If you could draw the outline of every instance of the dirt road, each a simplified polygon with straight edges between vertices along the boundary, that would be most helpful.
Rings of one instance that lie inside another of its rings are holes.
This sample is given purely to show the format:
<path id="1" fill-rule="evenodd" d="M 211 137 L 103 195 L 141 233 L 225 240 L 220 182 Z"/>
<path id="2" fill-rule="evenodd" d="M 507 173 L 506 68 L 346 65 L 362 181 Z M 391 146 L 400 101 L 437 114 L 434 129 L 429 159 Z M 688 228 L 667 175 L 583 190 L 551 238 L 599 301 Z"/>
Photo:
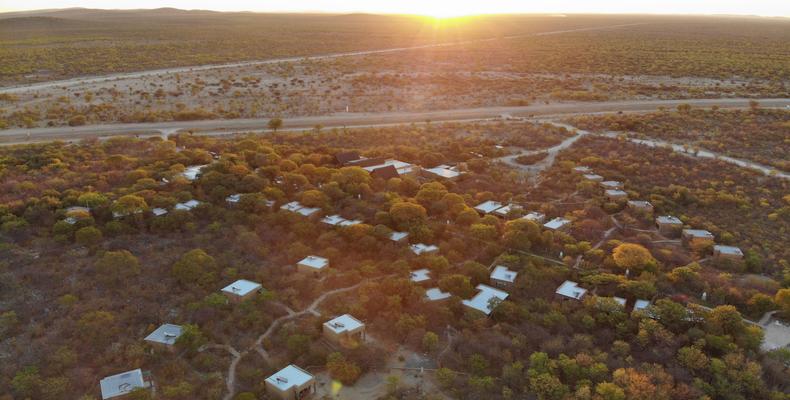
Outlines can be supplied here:
<path id="1" fill-rule="evenodd" d="M 413 123 L 463 121 L 470 121 L 497 118 L 504 114 L 516 117 L 539 116 L 559 116 L 566 115 L 623 112 L 650 112 L 663 108 L 673 108 L 681 104 L 689 104 L 695 107 L 747 108 L 751 99 L 691 99 L 689 100 L 643 100 L 584 103 L 557 103 L 512 107 L 495 107 L 458 109 L 418 112 L 359 113 L 345 113 L 322 116 L 298 117 L 284 120 L 282 130 L 308 130 L 318 125 L 327 128 L 384 126 Z M 266 131 L 268 119 L 257 119 L 210 120 L 198 121 L 179 121 L 148 123 L 114 124 L 67 127 L 35 128 L 29 129 L 17 128 L 0 131 L 0 145 L 40 142 L 59 140 L 66 141 L 122 135 L 159 135 L 187 131 L 210 135 L 223 135 L 254 131 Z M 783 108 L 790 107 L 790 98 L 775 98 L 771 99 L 756 99 L 762 107 Z"/>

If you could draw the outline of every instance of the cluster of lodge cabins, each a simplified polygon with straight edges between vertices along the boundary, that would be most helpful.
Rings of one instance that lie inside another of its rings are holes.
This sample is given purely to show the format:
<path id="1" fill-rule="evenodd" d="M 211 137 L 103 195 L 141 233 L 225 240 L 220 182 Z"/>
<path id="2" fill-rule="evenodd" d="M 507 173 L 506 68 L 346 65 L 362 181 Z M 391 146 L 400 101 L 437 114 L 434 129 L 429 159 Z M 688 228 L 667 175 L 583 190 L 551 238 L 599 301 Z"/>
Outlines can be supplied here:
<path id="1" fill-rule="evenodd" d="M 462 304 L 489 316 L 499 302 L 504 301 L 509 295 L 507 291 L 514 287 L 518 273 L 498 264 L 490 273 L 490 285 L 477 284 L 478 292 L 470 299 L 462 300 Z M 289 365 L 265 380 L 266 391 L 280 399 L 301 399 L 315 392 L 315 379 L 311 374 L 294 365 Z M 358 153 L 343 153 L 336 156 L 338 164 L 359 166 L 376 176 L 385 178 L 414 173 L 422 169 L 397 160 L 360 158 Z M 148 388 L 154 385 L 150 373 L 138 369 L 103 378 L 99 383 L 103 399 L 117 398 L 128 394 L 136 388 Z M 323 324 L 323 335 L 327 340 L 346 347 L 365 340 L 365 324 L 347 313 Z M 712 241 L 714 237 L 710 232 L 702 230 L 683 229 L 683 224 L 678 218 L 671 216 L 658 216 L 655 222 L 661 234 L 674 237 L 679 231 L 685 245 L 698 240 Z M 238 303 L 254 296 L 263 290 L 262 284 L 242 279 L 223 288 L 222 292 L 231 302 Z M 573 169 L 584 174 L 585 178 L 601 184 L 609 201 L 620 201 L 628 199 L 621 182 L 603 181 L 603 177 L 593 174 L 589 167 L 581 166 Z M 152 345 L 171 348 L 183 331 L 179 325 L 164 324 L 144 339 Z M 431 279 L 429 269 L 411 271 L 410 278 L 412 282 L 426 287 L 426 301 L 435 302 L 449 299 L 451 295 L 427 284 Z M 494 201 L 486 201 L 473 208 L 482 214 L 490 214 L 505 218 L 521 207 L 514 204 L 504 204 Z M 319 274 L 329 268 L 329 259 L 312 255 L 298 262 L 295 267 L 299 273 Z M 565 281 L 554 291 L 558 299 L 582 300 L 588 292 L 573 281 Z M 548 230 L 563 230 L 570 226 L 571 220 L 559 217 L 544 223 L 545 214 L 533 211 L 520 218 L 540 223 Z M 320 209 L 304 206 L 296 201 L 282 205 L 280 209 L 313 219 L 321 218 Z M 742 259 L 743 254 L 737 247 L 714 245 L 714 256 L 737 260 Z M 442 165 L 425 171 L 429 174 L 447 179 L 454 179 L 463 173 L 456 168 Z M 357 220 L 350 220 L 338 215 L 322 217 L 321 222 L 329 226 L 340 227 L 363 223 Z M 626 298 L 612 297 L 615 302 L 628 309 L 643 311 L 649 307 L 650 300 L 636 299 L 633 304 L 627 304 Z M 438 246 L 418 243 L 410 245 L 411 251 L 416 255 L 437 253 Z M 72 207 L 67 210 L 67 222 L 73 224 L 83 215 L 91 211 L 84 207 Z M 648 201 L 628 201 L 629 208 L 652 214 L 653 208 Z M 394 243 L 406 243 L 409 235 L 405 232 L 391 232 L 390 238 Z M 202 204 L 195 199 L 174 206 L 180 210 L 190 210 Z M 190 180 L 196 179 L 202 166 L 188 168 L 183 175 Z M 238 203 L 243 195 L 234 193 L 225 199 L 231 205 Z M 151 211 L 157 216 L 166 214 L 168 210 L 155 208 Z M 272 208 L 275 202 L 269 201 L 267 205 Z"/>

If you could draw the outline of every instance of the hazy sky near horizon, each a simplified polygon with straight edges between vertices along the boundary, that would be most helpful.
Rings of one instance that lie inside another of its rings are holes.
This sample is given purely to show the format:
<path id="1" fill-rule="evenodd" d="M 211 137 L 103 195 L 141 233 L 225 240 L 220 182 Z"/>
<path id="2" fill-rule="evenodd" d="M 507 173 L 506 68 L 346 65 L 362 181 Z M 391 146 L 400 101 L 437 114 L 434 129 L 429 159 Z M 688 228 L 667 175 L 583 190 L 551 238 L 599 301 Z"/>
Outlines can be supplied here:
<path id="1" fill-rule="evenodd" d="M 222 11 L 288 11 L 303 12 L 307 11 L 338 12 L 402 13 L 441 16 L 452 16 L 491 13 L 642 13 L 665 14 L 728 14 L 790 17 L 790 0 L 662 0 L 658 1 L 586 0 L 556 0 L 552 1 L 508 0 L 469 1 L 447 0 L 266 0 L 262 1 L 246 0 L 227 0 L 221 1 L 199 0 L 0 0 L 0 11 L 12 11 L 75 7 L 117 9 L 129 9 L 171 7 L 186 9 L 204 9 Z"/>

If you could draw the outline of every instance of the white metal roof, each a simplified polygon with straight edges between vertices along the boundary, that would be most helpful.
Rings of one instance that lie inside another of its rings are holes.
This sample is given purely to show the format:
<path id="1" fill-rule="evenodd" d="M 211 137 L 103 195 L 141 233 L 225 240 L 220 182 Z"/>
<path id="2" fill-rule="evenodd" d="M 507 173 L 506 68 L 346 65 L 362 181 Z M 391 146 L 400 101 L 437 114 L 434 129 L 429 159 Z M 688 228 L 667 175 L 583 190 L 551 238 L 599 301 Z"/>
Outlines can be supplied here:
<path id="1" fill-rule="evenodd" d="M 355 220 L 345 220 L 341 222 L 340 223 L 339 225 L 344 227 L 347 226 L 351 226 L 359 224 L 363 223 L 361 222 L 363 221 Z"/>
<path id="2" fill-rule="evenodd" d="M 606 190 L 605 193 L 608 196 L 627 196 L 627 193 L 621 190 L 613 189 L 608 189 L 610 190 Z"/>
<path id="3" fill-rule="evenodd" d="M 431 279 L 430 276 L 430 270 L 428 269 L 418 269 L 420 270 L 411 271 L 410 276 L 411 281 L 416 283 L 421 282 L 423 282 Z"/>
<path id="4" fill-rule="evenodd" d="M 169 345 L 175 344 L 176 340 L 181 336 L 182 332 L 182 327 L 178 325 L 170 324 L 163 324 L 155 330 L 144 339 L 146 341 L 159 343 Z"/>
<path id="5" fill-rule="evenodd" d="M 380 164 L 364 167 L 363 167 L 366 171 L 371 172 L 386 167 L 391 166 L 395 168 L 399 174 L 407 174 L 412 171 L 413 165 L 409 163 L 398 160 L 393 159 L 389 159 Z"/>
<path id="6" fill-rule="evenodd" d="M 616 181 L 604 181 L 599 183 L 601 184 L 600 185 L 606 188 L 611 188 L 618 189 L 623 187 L 623 186 L 622 182 Z"/>
<path id="7" fill-rule="evenodd" d="M 521 206 L 513 204 L 509 204 L 494 211 L 494 213 L 498 215 L 503 217 L 507 216 L 510 211 L 513 210 L 520 210 Z"/>
<path id="8" fill-rule="evenodd" d="M 304 207 L 297 210 L 295 212 L 303 216 L 307 217 L 311 216 L 320 211 L 320 208 L 316 208 Z"/>
<path id="9" fill-rule="evenodd" d="M 346 220 L 342 217 L 338 215 L 332 215 L 322 218 L 321 222 L 333 226 L 335 226 Z"/>
<path id="10" fill-rule="evenodd" d="M 193 199 L 182 203 L 176 204 L 174 208 L 178 210 L 191 210 L 200 205 L 199 201 Z"/>
<path id="11" fill-rule="evenodd" d="M 433 252 L 438 251 L 438 247 L 434 245 L 428 245 L 420 243 L 409 246 L 411 249 L 415 254 L 420 255 L 424 253 L 429 253 Z"/>
<path id="12" fill-rule="evenodd" d="M 656 218 L 656 222 L 660 224 L 671 224 L 682 225 L 682 221 L 678 218 L 673 216 L 666 215 L 664 216 L 660 216 Z"/>
<path id="13" fill-rule="evenodd" d="M 743 254 L 740 248 L 734 246 L 720 245 L 714 245 L 714 252 L 718 252 L 722 254 L 728 255 L 743 256 Z"/>
<path id="14" fill-rule="evenodd" d="M 232 194 L 227 197 L 226 200 L 229 203 L 238 203 L 240 200 L 242 195 L 240 194 Z"/>
<path id="15" fill-rule="evenodd" d="M 361 327 L 364 327 L 364 323 L 358 320 L 349 314 L 345 314 L 324 323 L 324 326 L 332 331 L 337 334 L 353 331 Z"/>
<path id="16" fill-rule="evenodd" d="M 463 304 L 469 307 L 480 311 L 487 315 L 489 315 L 492 311 L 489 304 L 491 299 L 496 298 L 500 300 L 504 300 L 508 297 L 508 293 L 480 283 L 476 288 L 480 291 L 470 300 L 462 300 Z"/>
<path id="17" fill-rule="evenodd" d="M 535 221 L 533 222 L 539 223 L 543 222 L 545 219 L 545 214 L 538 212 L 531 212 L 521 218 L 528 220 Z"/>
<path id="18" fill-rule="evenodd" d="M 591 172 L 591 171 L 590 167 L 586 166 L 578 166 L 573 169 L 575 172 L 586 173 Z"/>
<path id="19" fill-rule="evenodd" d="M 442 292 L 439 288 L 431 288 L 427 290 L 426 291 L 426 297 L 427 297 L 429 301 L 435 301 L 444 299 L 448 298 L 452 295 L 451 294 L 446 292 Z"/>
<path id="20" fill-rule="evenodd" d="M 682 231 L 684 236 L 689 236 L 694 238 L 709 239 L 714 239 L 714 235 L 710 232 L 706 230 L 692 229 L 685 229 Z"/>
<path id="21" fill-rule="evenodd" d="M 405 238 L 409 235 L 407 232 L 400 232 L 394 231 L 389 235 L 390 240 L 395 241 L 399 241 Z"/>
<path id="22" fill-rule="evenodd" d="M 461 172 L 457 171 L 456 169 L 452 168 L 443 165 L 439 166 L 425 170 L 437 176 L 444 178 L 450 179 L 455 178 L 461 175 Z"/>
<path id="23" fill-rule="evenodd" d="M 650 305 L 650 301 L 646 300 L 637 299 L 635 303 L 634 308 L 635 311 L 639 311 L 647 309 Z"/>
<path id="24" fill-rule="evenodd" d="M 108 399 L 124 395 L 129 393 L 136 388 L 144 388 L 148 385 L 145 383 L 141 369 L 135 369 L 135 370 L 124 372 L 119 374 L 106 377 L 100 380 L 100 386 L 102 397 L 102 399 Z"/>
<path id="25" fill-rule="evenodd" d="M 183 173 L 181 175 L 187 179 L 191 181 L 195 180 L 199 176 L 201 171 L 206 165 L 198 165 L 196 166 L 191 166 L 187 167 Z"/>
<path id="26" fill-rule="evenodd" d="M 267 382 L 275 386 L 279 391 L 286 391 L 294 387 L 298 387 L 312 380 L 314 376 L 294 365 L 289 365 L 266 379 Z"/>
<path id="27" fill-rule="evenodd" d="M 632 206 L 639 208 L 643 208 L 652 207 L 652 205 L 649 201 L 635 200 L 629 200 L 628 203 L 631 207 Z"/>
<path id="28" fill-rule="evenodd" d="M 300 209 L 304 207 L 297 201 L 293 201 L 288 203 L 281 206 L 280 208 L 287 211 L 294 212 L 298 211 Z"/>
<path id="29" fill-rule="evenodd" d="M 262 286 L 261 284 L 248 280 L 240 279 L 222 289 L 222 291 L 228 293 L 233 294 L 239 296 L 244 296 L 254 291 L 259 290 Z"/>
<path id="30" fill-rule="evenodd" d="M 555 293 L 560 295 L 578 300 L 586 294 L 587 290 L 583 288 L 579 287 L 577 283 L 572 281 L 565 281 L 558 287 Z"/>
<path id="31" fill-rule="evenodd" d="M 505 266 L 496 266 L 490 275 L 491 279 L 513 283 L 517 276 L 517 272 L 510 270 Z"/>
<path id="32" fill-rule="evenodd" d="M 564 218 L 558 217 L 557 217 L 548 222 L 543 225 L 545 228 L 555 230 L 561 228 L 566 225 L 570 223 L 570 221 Z"/>
<path id="33" fill-rule="evenodd" d="M 603 179 L 603 177 L 599 175 L 595 174 L 585 174 L 584 177 L 589 180 L 596 181 L 602 181 Z"/>
<path id="34" fill-rule="evenodd" d="M 166 209 L 162 208 L 154 208 L 150 211 L 156 216 L 160 216 L 168 213 L 168 211 Z"/>
<path id="35" fill-rule="evenodd" d="M 487 214 L 492 212 L 504 206 L 503 205 L 503 204 L 496 201 L 490 200 L 485 202 L 484 202 L 474 207 L 474 209 L 480 212 Z"/>
<path id="36" fill-rule="evenodd" d="M 301 260 L 298 264 L 302 265 L 318 270 L 320 270 L 328 266 L 329 260 L 325 258 L 317 256 L 310 255 Z"/>

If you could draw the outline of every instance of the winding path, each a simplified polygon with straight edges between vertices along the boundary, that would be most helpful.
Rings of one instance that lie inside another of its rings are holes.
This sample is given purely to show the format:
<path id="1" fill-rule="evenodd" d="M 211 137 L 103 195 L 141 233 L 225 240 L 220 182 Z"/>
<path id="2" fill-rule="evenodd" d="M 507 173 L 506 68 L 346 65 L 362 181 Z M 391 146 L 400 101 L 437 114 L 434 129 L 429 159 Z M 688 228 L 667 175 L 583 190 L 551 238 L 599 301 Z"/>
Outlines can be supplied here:
<path id="1" fill-rule="evenodd" d="M 284 304 L 277 302 L 272 303 L 283 307 L 288 313 L 276 319 L 269 325 L 266 331 L 259 336 L 253 345 L 240 352 L 230 345 L 210 344 L 202 346 L 199 350 L 200 352 L 213 349 L 224 350 L 231 354 L 232 358 L 228 370 L 226 380 L 227 392 L 222 400 L 231 400 L 235 394 L 236 390 L 236 370 L 240 360 L 254 349 L 267 363 L 271 362 L 269 355 L 263 347 L 264 340 L 274 333 L 284 322 L 309 314 L 317 316 L 321 315 L 318 309 L 321 303 L 331 296 L 340 293 L 355 290 L 365 283 L 394 276 L 395 275 L 387 275 L 381 277 L 365 280 L 349 287 L 334 289 L 326 292 L 317 298 L 307 307 L 303 310 L 296 312 Z"/>

